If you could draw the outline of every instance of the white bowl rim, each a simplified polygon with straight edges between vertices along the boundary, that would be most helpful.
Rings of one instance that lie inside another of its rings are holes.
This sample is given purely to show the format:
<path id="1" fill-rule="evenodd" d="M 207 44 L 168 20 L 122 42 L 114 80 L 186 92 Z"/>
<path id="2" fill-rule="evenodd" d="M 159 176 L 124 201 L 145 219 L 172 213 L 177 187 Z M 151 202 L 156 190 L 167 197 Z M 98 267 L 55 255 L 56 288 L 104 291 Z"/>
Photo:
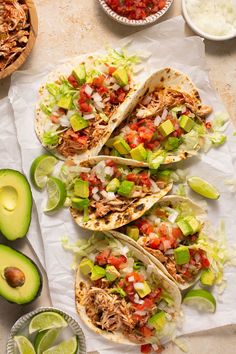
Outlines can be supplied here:
<path id="1" fill-rule="evenodd" d="M 187 11 L 186 4 L 186 0 L 182 0 L 182 11 L 185 19 L 188 24 L 194 32 L 195 32 L 202 37 L 203 37 L 209 40 L 216 41 L 223 41 L 235 38 L 236 36 L 236 27 L 235 29 L 235 33 L 231 33 L 230 35 L 218 36 L 212 35 L 205 32 L 198 28 L 194 23 L 189 15 Z"/>
<path id="2" fill-rule="evenodd" d="M 12 349 L 14 345 L 14 337 L 21 328 L 25 326 L 26 322 L 28 321 L 34 316 L 40 313 L 44 312 L 48 312 L 50 311 L 58 313 L 62 315 L 68 323 L 74 333 L 78 336 L 79 344 L 81 346 L 81 350 L 79 346 L 79 354 L 86 354 L 86 343 L 84 334 L 82 329 L 77 321 L 71 315 L 64 311 L 58 308 L 51 306 L 47 306 L 49 307 L 40 307 L 27 313 L 23 315 L 15 322 L 10 331 L 9 337 L 8 338 L 6 347 L 7 351 L 6 353 L 9 354 L 14 354 L 13 350 Z M 73 325 L 75 328 L 71 327 Z"/>

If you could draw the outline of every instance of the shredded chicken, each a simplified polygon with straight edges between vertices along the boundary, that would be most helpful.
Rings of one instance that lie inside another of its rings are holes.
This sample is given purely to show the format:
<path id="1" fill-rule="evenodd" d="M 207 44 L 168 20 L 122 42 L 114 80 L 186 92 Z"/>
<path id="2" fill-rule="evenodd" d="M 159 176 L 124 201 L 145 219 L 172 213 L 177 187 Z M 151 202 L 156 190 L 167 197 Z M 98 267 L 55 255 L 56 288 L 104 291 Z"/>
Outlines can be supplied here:
<path id="1" fill-rule="evenodd" d="M 102 217 L 109 213 L 109 212 L 116 211 L 121 212 L 125 211 L 128 207 L 136 201 L 136 199 L 126 199 L 128 200 L 122 199 L 117 199 L 109 201 L 106 199 L 102 199 L 104 200 L 97 201 L 97 202 L 93 200 L 90 204 L 90 208 L 91 207 L 96 210 L 96 217 Z"/>
<path id="2" fill-rule="evenodd" d="M 155 250 L 149 247 L 144 246 L 145 251 L 146 250 L 156 258 L 162 263 L 166 263 L 168 259 L 167 257 L 163 255 L 163 253 L 159 250 L 157 249 Z"/>
<path id="3" fill-rule="evenodd" d="M 88 147 L 88 143 L 86 139 L 79 139 L 79 136 L 72 129 L 68 129 L 68 130 L 62 133 L 60 137 L 60 143 L 57 148 L 58 152 L 62 154 L 63 156 L 67 157 L 75 155 L 79 151 L 85 151 Z"/>
<path id="4" fill-rule="evenodd" d="M 12 63 L 21 53 L 24 50 L 29 38 L 29 29 L 30 25 L 29 21 L 28 8 L 26 4 L 19 0 L 5 0 L 0 2 L 0 71 L 4 69 Z"/>

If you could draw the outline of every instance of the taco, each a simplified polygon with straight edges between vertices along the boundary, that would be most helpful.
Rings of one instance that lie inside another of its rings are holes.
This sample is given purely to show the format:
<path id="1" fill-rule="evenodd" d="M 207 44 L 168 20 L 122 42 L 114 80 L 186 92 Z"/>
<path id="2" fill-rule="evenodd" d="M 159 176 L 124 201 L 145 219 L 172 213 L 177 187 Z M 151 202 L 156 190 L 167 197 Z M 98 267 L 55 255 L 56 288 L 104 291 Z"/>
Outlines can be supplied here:
<path id="1" fill-rule="evenodd" d="M 212 111 L 211 107 L 202 104 L 198 91 L 190 79 L 183 73 L 170 68 L 165 68 L 154 73 L 142 86 L 135 95 L 135 109 L 122 122 L 113 132 L 110 138 L 102 149 L 101 154 L 120 156 L 146 162 L 152 168 L 157 168 L 161 163 L 166 164 L 176 162 L 196 154 L 199 149 L 202 142 L 205 130 L 204 122 L 206 118 Z"/>
<path id="2" fill-rule="evenodd" d="M 124 344 L 138 344 L 151 343 L 157 347 L 163 345 L 173 337 L 180 312 L 181 295 L 176 285 L 157 268 L 148 257 L 137 248 L 117 236 L 116 240 L 108 233 L 95 233 L 86 243 L 82 245 L 79 252 L 82 257 L 77 269 L 75 289 L 76 307 L 81 318 L 93 331 L 112 341 Z"/>
<path id="3" fill-rule="evenodd" d="M 130 99 L 132 102 L 132 93 L 134 94 L 132 69 L 134 65 L 138 60 L 136 56 L 129 57 L 123 52 L 118 52 L 112 49 L 109 54 L 85 57 L 83 62 L 78 62 L 77 57 L 66 64 L 62 65 L 48 76 L 45 84 L 40 87 L 38 101 L 36 107 L 35 130 L 38 137 L 43 146 L 59 158 L 64 159 L 69 156 L 80 155 L 81 159 L 96 155 L 109 137 L 111 133 L 129 111 L 130 103 Z"/>
<path id="4" fill-rule="evenodd" d="M 75 159 L 66 161 L 60 173 L 60 178 L 67 184 L 68 194 L 71 200 L 71 213 L 77 224 L 82 227 L 88 229 L 101 231 L 106 230 L 111 230 L 122 226 L 142 216 L 156 202 L 168 193 L 172 187 L 172 183 L 167 179 L 159 179 L 157 172 L 142 167 L 142 162 L 130 161 L 120 158 L 114 157 L 99 156 L 77 163 Z"/>
<path id="5" fill-rule="evenodd" d="M 149 255 L 153 262 L 183 290 L 189 287 L 198 280 L 202 270 L 210 268 L 210 262 L 206 251 L 202 249 L 198 244 L 199 236 L 205 228 L 206 222 L 206 213 L 202 208 L 187 198 L 173 195 L 165 197 L 157 203 L 139 219 L 118 230 L 120 232 L 112 231 L 113 236 L 122 237 L 119 233 L 123 234 L 123 239 L 139 247 Z"/>

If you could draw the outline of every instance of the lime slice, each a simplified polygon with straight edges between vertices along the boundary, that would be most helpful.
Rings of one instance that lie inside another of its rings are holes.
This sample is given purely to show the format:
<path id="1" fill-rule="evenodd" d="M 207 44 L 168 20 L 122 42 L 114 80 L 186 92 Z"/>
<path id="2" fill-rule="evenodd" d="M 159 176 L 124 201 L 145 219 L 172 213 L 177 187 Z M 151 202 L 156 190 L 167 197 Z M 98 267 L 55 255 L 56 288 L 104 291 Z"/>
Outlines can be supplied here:
<path id="1" fill-rule="evenodd" d="M 199 177 L 191 177 L 187 179 L 187 182 L 190 188 L 197 193 L 207 198 L 212 199 L 217 199 L 221 196 L 220 195 L 217 189 L 212 185 Z"/>
<path id="2" fill-rule="evenodd" d="M 20 354 L 36 354 L 36 353 L 32 344 L 26 337 L 22 336 L 15 336 L 14 338 L 14 342 L 15 341 Z"/>
<path id="3" fill-rule="evenodd" d="M 61 330 L 61 328 L 54 328 L 56 329 L 45 330 L 47 331 L 38 332 L 35 338 L 34 345 L 35 349 L 37 354 L 41 354 L 52 345 Z"/>
<path id="4" fill-rule="evenodd" d="M 30 169 L 30 177 L 33 184 L 36 188 L 41 189 L 45 187 L 47 180 L 47 176 L 51 174 L 55 165 L 56 165 L 58 161 L 55 157 L 50 155 L 45 154 L 36 158 L 33 162 Z"/>
<path id="5" fill-rule="evenodd" d="M 43 354 L 76 354 L 78 350 L 78 341 L 77 336 L 74 336 L 67 340 L 66 340 L 51 348 L 50 348 L 43 352 Z"/>
<path id="6" fill-rule="evenodd" d="M 216 309 L 216 301 L 214 297 L 211 293 L 206 290 L 200 289 L 193 289 L 188 292 L 184 297 L 183 302 L 185 305 L 192 306 L 198 309 L 199 311 L 204 312 L 209 312 L 214 313 Z"/>
<path id="7" fill-rule="evenodd" d="M 40 331 L 58 328 L 67 327 L 68 325 L 64 318 L 59 314 L 55 312 L 42 312 L 35 316 L 34 316 L 29 325 L 29 332 L 30 334 L 36 332 L 36 331 Z"/>
<path id="8" fill-rule="evenodd" d="M 45 210 L 43 211 L 48 212 L 53 211 L 58 209 L 62 207 L 63 206 L 66 199 L 67 194 L 66 191 L 66 187 L 64 183 L 60 180 L 54 177 L 49 177 L 47 183 L 47 188 L 48 198 Z"/>

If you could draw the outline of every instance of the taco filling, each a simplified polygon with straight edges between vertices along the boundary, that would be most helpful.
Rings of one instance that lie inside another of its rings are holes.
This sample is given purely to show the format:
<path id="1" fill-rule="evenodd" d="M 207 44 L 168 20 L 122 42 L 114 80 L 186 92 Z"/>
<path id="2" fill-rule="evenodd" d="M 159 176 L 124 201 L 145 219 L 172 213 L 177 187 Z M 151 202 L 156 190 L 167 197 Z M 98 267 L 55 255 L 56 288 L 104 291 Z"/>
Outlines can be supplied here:
<path id="1" fill-rule="evenodd" d="M 136 343 L 162 343 L 162 338 L 170 336 L 174 333 L 176 316 L 175 300 L 170 290 L 163 281 L 161 274 L 157 275 L 155 266 L 149 262 L 148 265 L 137 257 L 135 250 L 117 240 L 102 234 L 99 234 L 90 238 L 89 242 L 81 247 L 82 253 L 87 255 L 80 260 L 78 268 L 76 287 L 76 299 L 77 307 L 79 312 L 80 306 L 84 307 L 86 315 L 93 325 L 103 331 L 115 333 L 121 333 L 130 341 Z"/>
<path id="2" fill-rule="evenodd" d="M 42 115 L 44 130 L 42 138 L 43 145 L 52 150 L 55 149 L 58 153 L 64 157 L 72 156 L 93 148 L 97 146 L 104 133 L 104 129 L 108 126 L 113 115 L 125 99 L 132 87 L 132 70 L 133 66 L 137 61 L 137 57 L 127 57 L 126 54 L 112 50 L 107 55 L 95 58 L 90 57 L 84 62 L 74 67 L 69 76 L 59 76 L 57 80 L 48 83 L 40 89 L 41 93 L 44 92 L 44 96 L 40 103 L 38 110 L 36 110 L 36 119 L 39 112 Z"/>
<path id="3" fill-rule="evenodd" d="M 124 156 L 135 160 L 151 162 L 157 153 L 158 153 L 164 163 L 167 156 L 178 155 L 182 152 L 193 150 L 199 148 L 200 138 L 204 132 L 204 127 L 202 127 L 206 118 L 212 111 L 211 107 L 202 105 L 200 101 L 187 93 L 168 88 L 156 87 L 153 92 L 148 92 L 137 105 L 133 112 L 116 128 L 101 153 L 119 156 Z M 125 150 L 120 148 L 125 144 Z"/>

